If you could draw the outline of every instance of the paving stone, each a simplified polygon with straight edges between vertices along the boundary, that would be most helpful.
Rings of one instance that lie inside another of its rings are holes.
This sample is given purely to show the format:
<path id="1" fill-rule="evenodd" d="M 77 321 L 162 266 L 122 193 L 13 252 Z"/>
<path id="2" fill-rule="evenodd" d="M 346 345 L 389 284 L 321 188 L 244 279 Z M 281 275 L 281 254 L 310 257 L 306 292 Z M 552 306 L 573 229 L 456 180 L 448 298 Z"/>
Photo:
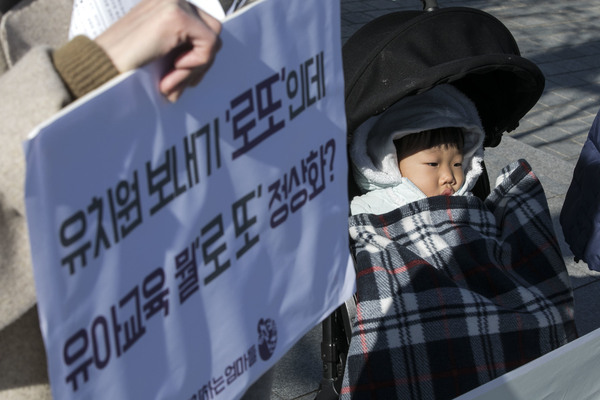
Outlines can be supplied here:
<path id="1" fill-rule="evenodd" d="M 578 87 L 585 86 L 589 85 L 589 82 L 576 76 L 574 73 L 568 72 L 565 73 L 552 75 L 553 74 L 546 74 L 543 68 L 540 67 L 545 74 L 546 80 L 557 84 L 557 86 L 568 87 Z"/>
<path id="2" fill-rule="evenodd" d="M 295 344 L 288 352 L 274 367 L 274 374 L 273 393 L 285 399 L 294 399 L 311 393 L 315 393 L 318 389 L 322 374 L 320 354 L 320 345 L 322 333 L 320 325 L 317 325 Z"/>

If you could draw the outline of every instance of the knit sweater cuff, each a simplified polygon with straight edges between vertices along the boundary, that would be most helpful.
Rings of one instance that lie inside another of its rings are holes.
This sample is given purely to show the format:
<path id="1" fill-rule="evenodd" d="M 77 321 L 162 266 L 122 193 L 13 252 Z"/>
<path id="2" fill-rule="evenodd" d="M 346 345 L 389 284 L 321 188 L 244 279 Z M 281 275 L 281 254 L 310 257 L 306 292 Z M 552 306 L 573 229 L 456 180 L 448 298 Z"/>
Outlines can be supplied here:
<path id="1" fill-rule="evenodd" d="M 85 36 L 77 36 L 53 53 L 53 61 L 55 67 L 70 91 L 75 98 L 79 98 L 110 80 L 120 74 L 104 50 L 93 41 Z"/>

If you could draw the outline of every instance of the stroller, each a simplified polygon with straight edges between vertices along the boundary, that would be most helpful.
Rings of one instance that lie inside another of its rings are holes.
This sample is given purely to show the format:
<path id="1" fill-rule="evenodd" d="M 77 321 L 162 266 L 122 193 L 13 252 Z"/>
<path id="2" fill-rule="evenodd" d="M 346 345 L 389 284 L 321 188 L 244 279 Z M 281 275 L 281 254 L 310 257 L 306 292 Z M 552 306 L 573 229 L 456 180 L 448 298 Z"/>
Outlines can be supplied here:
<path id="1" fill-rule="evenodd" d="M 382 113 L 404 97 L 425 92 L 441 84 L 450 84 L 457 88 L 475 103 L 485 132 L 484 147 L 495 147 L 500 143 L 503 133 L 514 130 L 523 116 L 536 104 L 544 89 L 544 76 L 536 65 L 521 56 L 517 44 L 508 29 L 494 17 L 480 10 L 462 7 L 438 8 L 436 1 L 423 1 L 423 10 L 394 12 L 375 19 L 362 27 L 343 45 L 343 54 L 348 143 L 352 140 L 352 133 L 366 120 Z M 345 303 L 324 321 L 322 346 L 323 376 L 316 400 L 337 399 L 340 393 L 356 312 L 356 297 Z M 484 165 L 484 170 L 472 193 L 483 201 L 490 193 L 490 182 Z M 360 193 L 351 173 L 348 179 L 350 200 Z M 574 323 L 565 318 L 564 325 L 574 332 Z"/>

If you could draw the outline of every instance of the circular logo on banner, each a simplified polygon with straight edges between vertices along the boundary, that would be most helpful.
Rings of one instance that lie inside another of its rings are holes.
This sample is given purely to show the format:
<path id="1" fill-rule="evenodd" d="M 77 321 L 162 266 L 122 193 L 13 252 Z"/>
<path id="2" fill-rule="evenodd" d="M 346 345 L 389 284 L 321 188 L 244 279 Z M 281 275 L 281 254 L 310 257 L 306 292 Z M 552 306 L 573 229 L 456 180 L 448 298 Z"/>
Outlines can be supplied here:
<path id="1" fill-rule="evenodd" d="M 277 342 L 277 332 L 276 325 L 274 321 L 270 319 L 263 319 L 261 318 L 258 323 L 257 329 L 258 331 L 258 342 L 259 354 L 262 360 L 267 361 L 273 354 L 275 350 Z"/>

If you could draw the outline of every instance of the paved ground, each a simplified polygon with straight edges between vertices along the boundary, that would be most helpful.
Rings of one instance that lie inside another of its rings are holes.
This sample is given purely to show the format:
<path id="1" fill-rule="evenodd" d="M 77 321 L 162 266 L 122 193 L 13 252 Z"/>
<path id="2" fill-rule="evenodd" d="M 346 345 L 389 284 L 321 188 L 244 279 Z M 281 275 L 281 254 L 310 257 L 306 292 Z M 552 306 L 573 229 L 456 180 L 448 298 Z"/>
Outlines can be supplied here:
<path id="1" fill-rule="evenodd" d="M 438 0 L 440 7 L 464 6 L 482 9 L 499 18 L 514 35 L 523 56 L 536 63 L 546 75 L 546 88 L 539 102 L 522 120 L 519 128 L 504 137 L 500 146 L 486 151 L 486 161 L 492 180 L 506 162 L 519 158 L 526 158 L 540 178 L 545 189 L 557 232 L 575 292 L 576 320 L 581 335 L 600 327 L 600 313 L 595 312 L 600 306 L 600 273 L 590 272 L 584 263 L 575 264 L 562 236 L 558 218 L 577 158 L 592 122 L 600 106 L 600 30 L 596 27 L 600 16 L 600 5 L 588 0 L 548 0 L 541 2 L 518 0 L 476 0 L 472 1 Z M 294 399 L 307 400 L 315 397 L 322 374 L 320 356 L 321 327 L 316 326 L 274 367 L 271 399 Z M 344 41 L 362 25 L 375 17 L 397 10 L 422 8 L 419 0 L 341 0 L 342 12 L 342 40 Z"/>

